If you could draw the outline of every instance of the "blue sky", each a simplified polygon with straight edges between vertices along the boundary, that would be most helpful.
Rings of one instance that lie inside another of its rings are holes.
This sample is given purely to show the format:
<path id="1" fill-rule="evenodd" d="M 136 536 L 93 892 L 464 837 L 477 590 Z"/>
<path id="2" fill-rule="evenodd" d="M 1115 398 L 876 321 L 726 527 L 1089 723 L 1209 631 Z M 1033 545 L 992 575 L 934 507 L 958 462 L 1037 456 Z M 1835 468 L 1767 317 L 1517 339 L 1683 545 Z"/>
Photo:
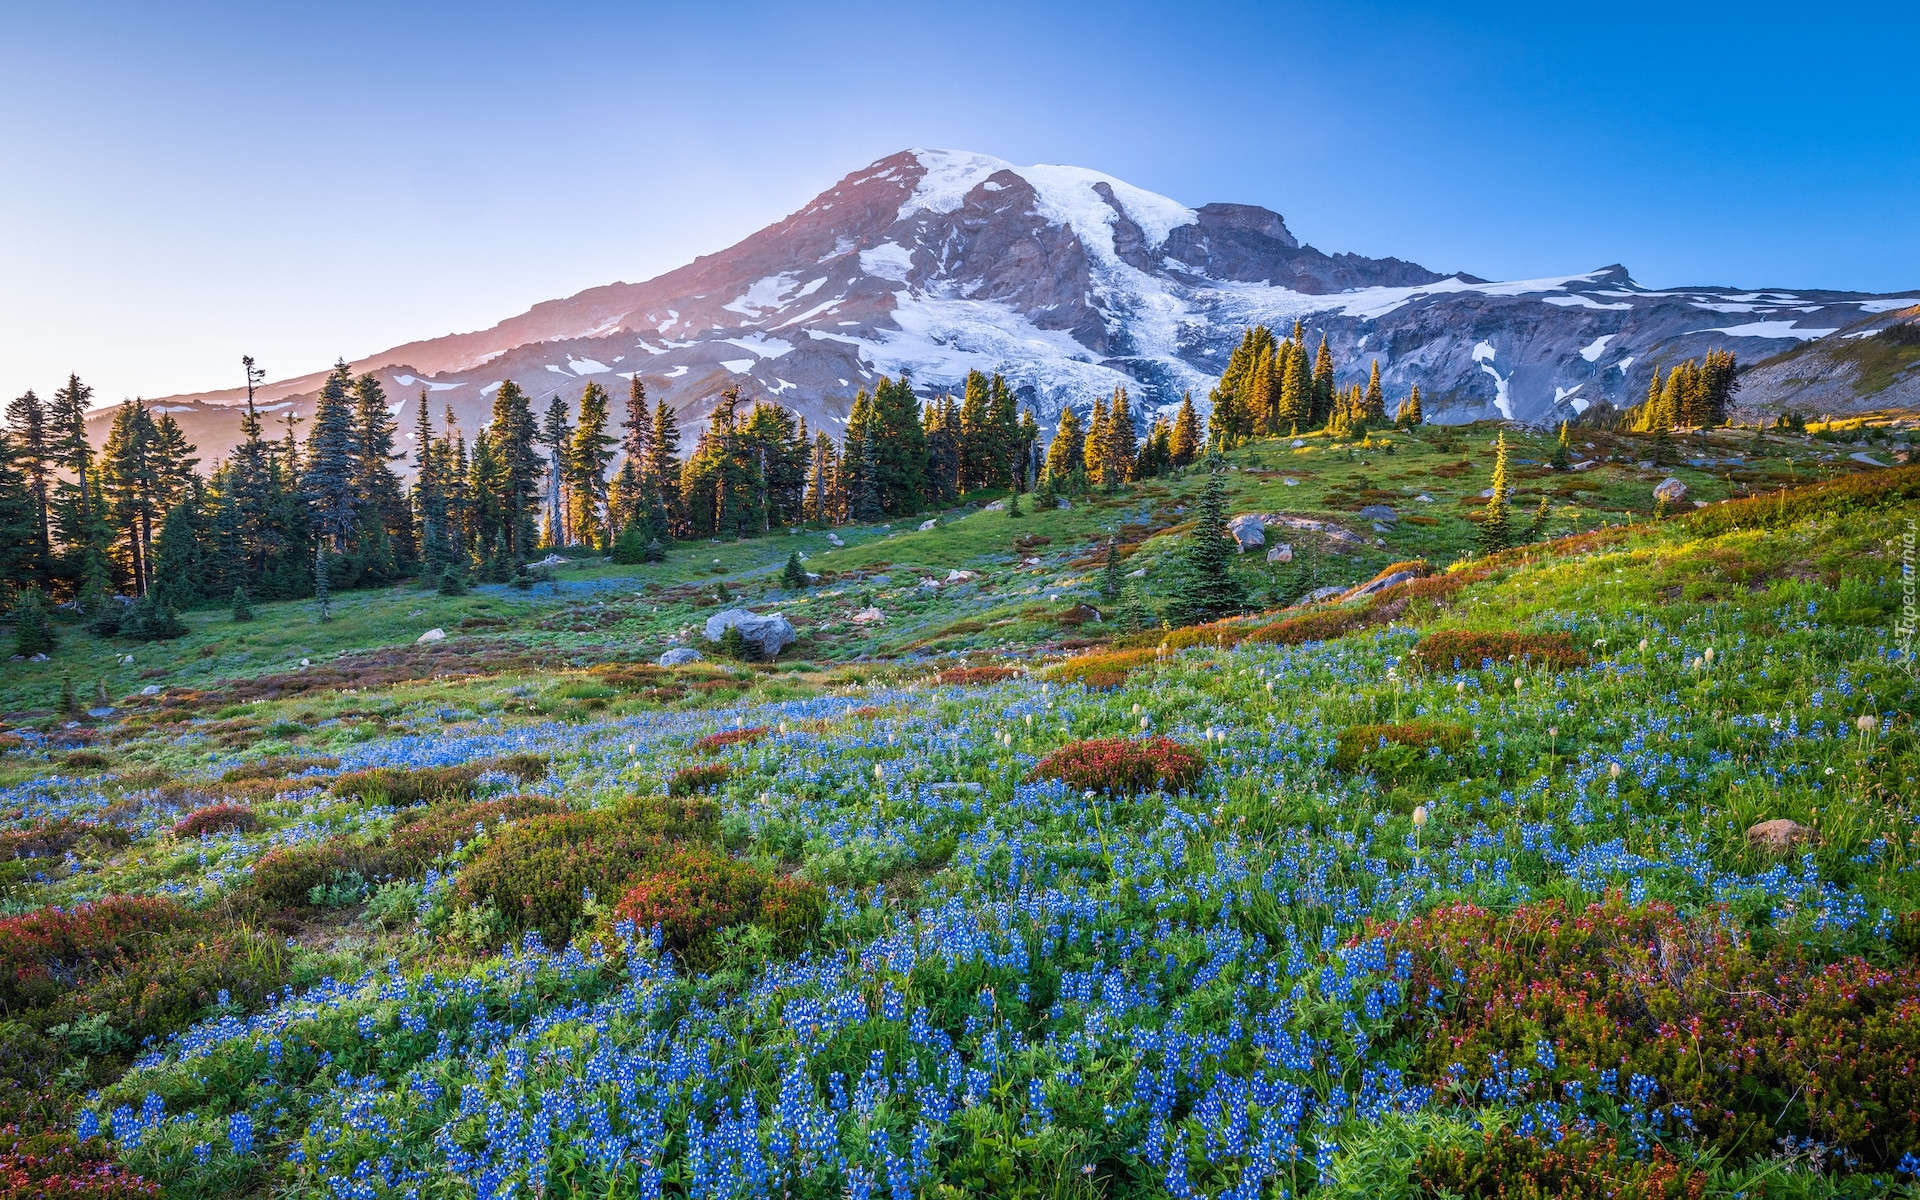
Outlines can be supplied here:
<path id="1" fill-rule="evenodd" d="M 1616 4 L 525 4 L 31 4 L 0 0 L 0 393 L 51 389 L 76 370 L 108 400 L 238 384 L 242 352 L 282 378 L 418 338 L 489 325 L 536 302 L 616 279 L 640 280 L 738 240 L 868 161 L 911 145 L 1093 167 L 1192 204 L 1224 199 L 1270 206 L 1310 243 L 1498 278 L 1538 277 L 1624 262 L 1641 283 L 1905 290 L 1920 279 L 1920 5 Z"/>

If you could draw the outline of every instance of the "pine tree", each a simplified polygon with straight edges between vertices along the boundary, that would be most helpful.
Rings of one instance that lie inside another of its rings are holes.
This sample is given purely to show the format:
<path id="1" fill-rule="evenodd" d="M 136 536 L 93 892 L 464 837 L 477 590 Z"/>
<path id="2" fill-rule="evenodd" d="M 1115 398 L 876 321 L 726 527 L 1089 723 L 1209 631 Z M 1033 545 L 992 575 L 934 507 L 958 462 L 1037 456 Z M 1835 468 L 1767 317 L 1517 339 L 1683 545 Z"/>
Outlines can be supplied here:
<path id="1" fill-rule="evenodd" d="M 792 551 L 782 572 L 782 587 L 791 591 L 805 590 L 809 582 L 807 573 L 797 551 Z"/>
<path id="2" fill-rule="evenodd" d="M 459 571 L 450 565 L 442 571 L 438 581 L 437 588 L 438 593 L 443 596 L 454 597 L 465 595 L 468 591 Z"/>
<path id="3" fill-rule="evenodd" d="M 313 572 L 313 595 L 318 607 L 319 619 L 323 622 L 330 622 L 332 618 L 330 608 L 330 554 L 323 540 L 315 545 Z"/>
<path id="4" fill-rule="evenodd" d="M 1021 506 L 1019 492 L 1014 492 L 1009 496 L 1007 510 L 1008 519 L 1020 519 L 1026 515 Z"/>
<path id="5" fill-rule="evenodd" d="M 1563 420 L 1560 424 L 1555 447 L 1550 458 L 1550 466 L 1557 470 L 1566 470 L 1570 465 L 1569 421 Z"/>
<path id="6" fill-rule="evenodd" d="M 873 427 L 870 422 L 862 429 L 850 469 L 850 480 L 848 501 L 850 520 L 867 523 L 880 520 L 883 514 L 881 489 L 878 477 L 879 467 Z"/>
<path id="7" fill-rule="evenodd" d="M 1036 463 L 1036 451 L 1040 437 L 1039 426 L 1032 409 L 1022 409 L 1018 421 L 1014 428 L 1013 447 L 1010 457 L 1010 480 L 1016 492 L 1033 486 Z"/>
<path id="8" fill-rule="evenodd" d="M 1401 406 L 1396 418 L 1396 424 L 1403 428 L 1414 428 L 1424 423 L 1419 386 L 1414 384 L 1407 399 Z"/>
<path id="9" fill-rule="evenodd" d="M 650 537 L 644 521 L 635 520 L 627 523 L 613 541 L 609 556 L 616 565 L 636 565 L 645 561 L 645 549 Z"/>
<path id="10" fill-rule="evenodd" d="M 59 472 L 52 499 L 52 522 L 58 542 L 65 548 L 68 575 L 83 575 L 92 552 L 104 553 L 111 535 L 99 502 L 94 451 L 86 430 L 86 417 L 94 390 L 71 374 L 67 385 L 56 391 L 48 411 L 48 439 L 53 461 Z"/>
<path id="11" fill-rule="evenodd" d="M 0 587 L 11 587 L 26 583 L 43 587 L 47 558 L 41 553 L 41 533 L 44 528 L 43 509 L 38 502 L 31 474 L 32 454 L 19 450 L 11 433 L 0 433 Z"/>
<path id="12" fill-rule="evenodd" d="M 1171 465 L 1177 468 L 1189 466 L 1195 460 L 1200 448 L 1200 433 L 1198 420 L 1189 391 L 1183 394 L 1183 399 L 1172 427 L 1171 440 Z"/>
<path id="13" fill-rule="evenodd" d="M 1170 615 L 1181 624 L 1204 622 L 1239 611 L 1245 602 L 1240 585 L 1230 572 L 1236 545 L 1226 526 L 1225 460 L 1216 455 L 1207 460 L 1207 478 L 1194 514 L 1194 527 L 1186 534 L 1182 554 L 1182 568 L 1169 597 Z"/>
<path id="14" fill-rule="evenodd" d="M 585 386 L 580 403 L 580 416 L 565 461 L 570 526 L 568 539 L 571 544 L 604 545 L 607 540 L 604 508 L 607 497 L 607 469 L 613 458 L 617 440 L 607 434 L 610 397 L 598 383 L 590 381 Z"/>
<path id="15" fill-rule="evenodd" d="M 1301 423 L 1307 426 L 1322 424 L 1331 417 L 1335 396 L 1335 367 L 1326 336 L 1323 334 L 1314 362 L 1311 381 L 1311 412 Z"/>
<path id="16" fill-rule="evenodd" d="M 1121 591 L 1120 604 L 1115 614 L 1115 619 L 1124 633 L 1135 634 L 1154 628 L 1158 619 L 1137 586 L 1129 584 Z"/>
<path id="17" fill-rule="evenodd" d="M 679 472 L 680 433 L 676 410 L 660 399 L 656 402 L 652 425 L 652 437 L 648 447 L 649 460 L 647 475 L 658 487 L 661 503 L 667 515 L 669 527 L 667 531 L 655 531 L 658 537 L 678 536 L 685 525 L 685 513 L 678 486 Z"/>
<path id="18" fill-rule="evenodd" d="M 417 559 L 412 516 L 399 475 L 394 472 L 391 464 L 406 457 L 394 449 L 399 430 L 380 382 L 371 372 L 358 377 L 353 384 L 355 410 L 354 489 L 363 559 L 362 568 L 380 583 L 398 576 Z"/>
<path id="19" fill-rule="evenodd" d="M 1508 470 L 1508 449 L 1503 430 L 1498 437 L 1495 466 L 1484 518 L 1478 530 L 1478 542 L 1483 552 L 1492 553 L 1504 549 L 1513 544 L 1513 535 L 1510 525 Z"/>
<path id="20" fill-rule="evenodd" d="M 47 408 L 30 388 L 7 405 L 6 415 L 15 464 L 23 473 L 32 503 L 32 556 L 29 562 L 10 568 L 7 578 L 33 580 L 43 588 L 51 583 L 53 563 L 50 502 L 55 458 Z"/>
<path id="21" fill-rule="evenodd" d="M 213 597 L 214 565 L 210 552 L 211 544 L 199 497 L 188 497 L 168 510 L 154 555 L 154 577 L 151 592 L 160 603 L 175 609 L 189 609 Z"/>
<path id="22" fill-rule="evenodd" d="M 1296 436 L 1300 429 L 1312 426 L 1316 415 L 1315 384 L 1308 372 L 1305 354 L 1297 350 L 1288 355 L 1281 389 L 1280 410 L 1276 432 Z"/>
<path id="23" fill-rule="evenodd" d="M 498 494 L 502 556 L 508 563 L 529 558 L 536 541 L 536 514 L 544 465 L 536 448 L 539 430 L 528 396 L 510 379 L 496 390 L 488 432 L 494 442 L 494 454 L 500 473 Z"/>
<path id="24" fill-rule="evenodd" d="M 1101 591 L 1103 598 L 1113 600 L 1119 595 L 1122 585 L 1121 561 L 1118 552 L 1117 540 L 1110 539 L 1108 544 Z"/>
<path id="25" fill-rule="evenodd" d="M 1081 468 L 1090 482 L 1097 485 L 1104 482 L 1107 457 L 1110 447 L 1109 429 L 1110 423 L 1106 398 L 1096 398 L 1082 447 Z"/>
<path id="26" fill-rule="evenodd" d="M 51 653 L 57 643 L 42 592 L 36 586 L 21 591 L 15 598 L 10 615 L 14 626 L 13 654 L 22 657 Z"/>
<path id="27" fill-rule="evenodd" d="M 231 606 L 231 620 L 238 623 L 252 622 L 254 615 L 247 592 L 244 587 L 235 587 L 232 595 Z"/>
<path id="28" fill-rule="evenodd" d="M 353 382 L 346 363 L 340 360 L 321 387 L 305 449 L 306 462 L 301 491 L 311 510 L 323 550 L 341 554 L 349 548 L 356 521 L 354 481 L 358 450 L 353 407 L 348 396 Z M 322 574 L 316 567 L 316 589 Z M 326 602 L 322 598 L 322 611 L 326 612 Z"/>
<path id="29" fill-rule="evenodd" d="M 1115 392 L 1108 411 L 1108 424 L 1105 435 L 1102 459 L 1101 483 L 1111 492 L 1129 479 L 1138 448 L 1137 437 L 1128 396 L 1125 387 L 1118 387 Z"/>
<path id="30" fill-rule="evenodd" d="M 1079 417 L 1070 404 L 1062 407 L 1054 437 L 1048 447 L 1044 468 L 1046 477 L 1058 487 L 1083 461 L 1085 439 Z"/>
<path id="31" fill-rule="evenodd" d="M 80 711 L 80 705 L 74 690 L 70 672 L 63 672 L 57 704 L 60 712 L 68 716 L 76 716 Z"/>
<path id="32" fill-rule="evenodd" d="M 1376 358 L 1372 363 L 1368 382 L 1363 396 L 1361 412 L 1362 419 L 1372 426 L 1386 422 L 1384 395 L 1381 384 L 1379 364 Z"/>
<path id="33" fill-rule="evenodd" d="M 1017 491 L 1024 486 L 1026 457 L 1039 428 L 1030 419 L 1022 420 L 1014 392 L 1001 375 L 995 374 L 988 383 L 988 430 L 989 454 L 983 484 L 989 487 L 1010 486 Z"/>

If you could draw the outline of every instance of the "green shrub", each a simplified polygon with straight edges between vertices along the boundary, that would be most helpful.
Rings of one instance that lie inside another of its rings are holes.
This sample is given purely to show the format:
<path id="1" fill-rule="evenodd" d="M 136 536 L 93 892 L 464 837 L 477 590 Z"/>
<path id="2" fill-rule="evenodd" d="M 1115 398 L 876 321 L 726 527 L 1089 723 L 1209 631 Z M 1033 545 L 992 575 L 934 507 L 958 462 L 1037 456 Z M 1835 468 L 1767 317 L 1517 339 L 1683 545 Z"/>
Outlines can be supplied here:
<path id="1" fill-rule="evenodd" d="M 1704 1195 L 1709 1178 L 1696 1167 L 1682 1162 L 1656 1141 L 1644 1160 L 1623 1149 L 1603 1124 L 1591 1130 L 1566 1130 L 1560 1139 L 1522 1136 L 1505 1126 L 1486 1129 L 1477 1150 L 1428 1148 L 1419 1159 L 1414 1172 L 1426 1194 L 1435 1196 L 1498 1197 L 1511 1200 L 1695 1200 Z"/>
<path id="2" fill-rule="evenodd" d="M 1421 773 L 1428 747 L 1438 747 L 1445 753 L 1452 753 L 1471 741 L 1471 731 L 1462 726 L 1447 722 L 1417 720 L 1398 724 L 1369 724 L 1343 729 L 1337 736 L 1337 747 L 1330 765 L 1345 772 L 1366 769 L 1385 778 L 1406 778 Z"/>
<path id="3" fill-rule="evenodd" d="M 732 767 L 725 763 L 711 763 L 692 766 L 678 770 L 669 781 L 668 792 L 670 796 L 686 796 L 710 791 L 720 786 L 731 776 Z"/>
<path id="4" fill-rule="evenodd" d="M 504 823 L 535 816 L 551 815 L 563 810 L 558 802 L 545 797 L 522 795 L 472 803 L 445 803 L 437 804 L 397 824 L 387 840 L 388 849 L 397 870 L 411 875 L 474 839 L 480 827 L 495 828 Z"/>
<path id="5" fill-rule="evenodd" d="M 751 920 L 759 911 L 759 898 L 771 881 L 764 872 L 709 848 L 700 847 L 674 852 L 659 865 L 635 877 L 614 910 L 615 919 L 630 920 L 641 932 L 661 927 L 666 948 L 681 952 L 698 945 L 717 930 Z"/>
<path id="6" fill-rule="evenodd" d="M 1429 671 L 1478 670 L 1486 660 L 1495 664 L 1516 663 L 1525 666 L 1559 669 L 1585 666 L 1588 661 L 1587 653 L 1574 645 L 1569 635 L 1489 631 L 1445 630 L 1424 636 L 1407 655 L 1409 664 Z"/>
<path id="7" fill-rule="evenodd" d="M 443 801 L 471 797 L 478 776 L 491 771 L 511 774 L 522 783 L 534 782 L 545 776 L 549 766 L 543 757 L 531 754 L 516 754 L 451 766 L 407 769 L 380 767 L 343 774 L 335 778 L 331 790 L 336 795 L 405 807 L 427 802 Z"/>
<path id="8" fill-rule="evenodd" d="M 1861 511 L 1920 497 L 1920 464 L 1853 475 L 1771 494 L 1730 501 L 1697 510 L 1686 518 L 1693 533 L 1709 537 L 1741 529 L 1777 528 L 1815 517 Z"/>

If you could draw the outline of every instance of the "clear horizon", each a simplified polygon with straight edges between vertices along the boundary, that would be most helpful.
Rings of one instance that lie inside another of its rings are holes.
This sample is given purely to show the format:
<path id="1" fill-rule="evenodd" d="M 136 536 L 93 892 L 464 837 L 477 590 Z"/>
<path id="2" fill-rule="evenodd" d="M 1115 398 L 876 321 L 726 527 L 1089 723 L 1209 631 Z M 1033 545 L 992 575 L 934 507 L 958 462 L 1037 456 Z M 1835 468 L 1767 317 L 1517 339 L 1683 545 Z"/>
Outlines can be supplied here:
<path id="1" fill-rule="evenodd" d="M 1505 279 L 1567 274 L 1621 261 L 1642 284 L 1903 291 L 1920 284 L 1920 153 L 1910 128 L 1920 16 L 1910 7 L 1859 5 L 1814 24 L 1788 6 L 1635 6 L 1604 18 L 1511 5 L 1377 5 L 972 7 L 964 23 L 939 10 L 848 4 L 830 17 L 759 4 L 695 13 L 650 6 L 334 6 L 261 10 L 228 5 L 1 7 L 0 158 L 13 182 L 0 196 L 0 393 L 52 392 L 71 370 L 95 386 L 97 403 L 238 386 L 243 352 L 280 380 L 406 342 L 489 326 L 540 301 L 669 270 L 782 218 L 849 170 L 913 145 L 1093 168 L 1192 205 L 1225 200 L 1274 208 L 1310 244 Z"/>

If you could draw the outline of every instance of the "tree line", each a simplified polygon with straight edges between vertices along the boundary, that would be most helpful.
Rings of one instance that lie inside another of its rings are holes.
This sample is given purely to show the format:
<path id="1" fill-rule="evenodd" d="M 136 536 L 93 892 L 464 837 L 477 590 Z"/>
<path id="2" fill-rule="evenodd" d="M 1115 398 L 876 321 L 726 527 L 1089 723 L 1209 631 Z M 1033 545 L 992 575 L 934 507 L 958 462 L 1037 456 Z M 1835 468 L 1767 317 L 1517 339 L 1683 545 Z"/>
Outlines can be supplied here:
<path id="1" fill-rule="evenodd" d="M 1289 337 L 1280 340 L 1266 325 L 1249 328 L 1231 355 L 1218 386 L 1211 392 L 1212 412 L 1208 424 L 1209 444 L 1216 450 L 1230 449 L 1255 438 L 1291 436 L 1314 429 L 1324 429 L 1337 438 L 1359 437 L 1370 428 L 1420 425 L 1424 419 L 1419 388 L 1415 385 L 1388 418 L 1377 358 L 1372 363 L 1367 384 L 1337 387 L 1335 360 L 1325 335 L 1309 359 L 1303 327 L 1296 321 Z"/>

